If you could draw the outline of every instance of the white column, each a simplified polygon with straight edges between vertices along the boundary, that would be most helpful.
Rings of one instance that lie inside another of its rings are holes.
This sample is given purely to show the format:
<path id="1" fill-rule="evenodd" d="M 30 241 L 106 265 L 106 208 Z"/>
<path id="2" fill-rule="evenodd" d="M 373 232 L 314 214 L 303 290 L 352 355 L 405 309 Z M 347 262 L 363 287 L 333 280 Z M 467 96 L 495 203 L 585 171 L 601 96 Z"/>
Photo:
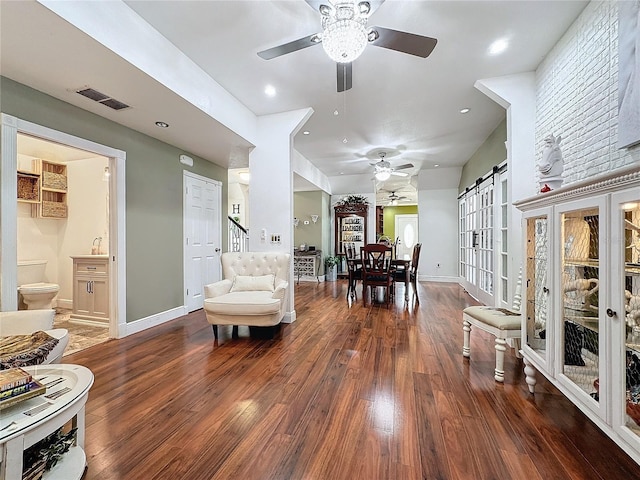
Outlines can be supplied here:
<path id="1" fill-rule="evenodd" d="M 1 277 L 0 306 L 3 311 L 17 310 L 17 203 L 17 179 L 16 175 L 17 163 L 17 119 L 1 113 L 0 170 L 0 204 L 1 208 L 0 219 L 0 269 Z"/>
<path id="2" fill-rule="evenodd" d="M 249 251 L 279 251 L 293 254 L 293 137 L 313 113 L 311 108 L 258 117 L 258 129 L 256 147 L 249 155 L 249 167 L 251 176 L 249 192 L 249 211 L 251 212 L 249 226 Z M 295 321 L 293 285 L 294 281 L 292 260 L 290 269 L 289 282 L 291 286 L 284 321 L 288 323 Z M 280 239 L 275 241 L 274 236 Z"/>
<path id="3" fill-rule="evenodd" d="M 509 199 L 510 208 L 508 213 L 509 237 L 508 249 L 511 262 L 509 266 L 510 279 L 514 278 L 522 263 L 523 242 L 521 224 L 522 213 L 511 205 L 515 202 L 537 194 L 535 172 L 535 119 L 536 105 L 535 72 L 528 72 L 520 74 L 478 80 L 475 84 L 476 88 L 507 110 L 507 148 Z"/>

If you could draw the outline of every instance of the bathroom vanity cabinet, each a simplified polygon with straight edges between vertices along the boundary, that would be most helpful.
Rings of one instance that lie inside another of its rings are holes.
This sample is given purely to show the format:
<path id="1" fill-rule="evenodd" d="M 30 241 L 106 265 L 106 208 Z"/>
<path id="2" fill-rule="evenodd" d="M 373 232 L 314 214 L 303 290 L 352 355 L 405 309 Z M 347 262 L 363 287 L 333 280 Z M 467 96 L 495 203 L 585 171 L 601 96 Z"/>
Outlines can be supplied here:
<path id="1" fill-rule="evenodd" d="M 525 237 L 525 286 L 523 302 L 522 349 L 525 365 L 526 381 L 531 392 L 535 392 L 536 372 L 540 372 L 587 415 L 598 426 L 640 464 L 640 170 L 635 167 L 580 182 L 515 203 L 523 213 Z"/>
<path id="2" fill-rule="evenodd" d="M 71 319 L 80 320 L 79 323 L 108 324 L 109 318 L 109 255 L 84 255 L 82 256 L 73 256 L 73 307 Z"/>

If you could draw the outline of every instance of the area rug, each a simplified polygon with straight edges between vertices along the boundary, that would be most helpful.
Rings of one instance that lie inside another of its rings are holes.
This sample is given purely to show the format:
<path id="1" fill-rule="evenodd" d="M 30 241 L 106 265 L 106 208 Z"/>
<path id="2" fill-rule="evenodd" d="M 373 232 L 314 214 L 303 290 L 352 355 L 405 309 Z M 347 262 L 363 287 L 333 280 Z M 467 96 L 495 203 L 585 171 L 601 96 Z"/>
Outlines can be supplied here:
<path id="1" fill-rule="evenodd" d="M 56 309 L 56 314 L 54 318 L 54 328 L 65 328 L 69 333 L 69 342 L 66 348 L 63 356 L 69 355 L 109 340 L 109 329 L 106 327 L 93 326 L 73 323 L 69 321 L 71 311 L 68 310 Z"/>

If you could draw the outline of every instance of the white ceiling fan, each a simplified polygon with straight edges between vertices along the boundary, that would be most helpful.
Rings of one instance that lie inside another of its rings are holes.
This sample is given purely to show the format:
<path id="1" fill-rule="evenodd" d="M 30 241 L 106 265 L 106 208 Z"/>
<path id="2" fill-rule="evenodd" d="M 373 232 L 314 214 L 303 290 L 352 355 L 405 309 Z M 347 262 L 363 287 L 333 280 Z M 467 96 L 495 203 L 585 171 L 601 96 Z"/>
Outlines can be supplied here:
<path id="1" fill-rule="evenodd" d="M 389 161 L 385 160 L 386 152 L 379 152 L 380 161 L 374 163 L 370 163 L 370 165 L 374 166 L 374 175 L 377 181 L 383 181 L 388 180 L 391 176 L 395 176 L 406 177 L 410 175 L 405 172 L 401 172 L 397 170 L 409 169 L 414 167 L 414 165 L 409 163 L 396 167 L 392 167 Z"/>

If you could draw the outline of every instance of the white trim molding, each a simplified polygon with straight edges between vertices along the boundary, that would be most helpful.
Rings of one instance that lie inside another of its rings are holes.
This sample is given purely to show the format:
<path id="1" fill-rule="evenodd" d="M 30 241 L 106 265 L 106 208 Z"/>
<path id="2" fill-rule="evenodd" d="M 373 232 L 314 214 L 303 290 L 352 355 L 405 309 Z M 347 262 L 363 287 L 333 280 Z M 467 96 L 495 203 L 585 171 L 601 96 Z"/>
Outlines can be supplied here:
<path id="1" fill-rule="evenodd" d="M 128 336 L 162 324 L 188 314 L 185 304 L 178 307 L 151 315 L 128 323 L 122 326 L 121 333 L 122 333 L 121 337 Z"/>

